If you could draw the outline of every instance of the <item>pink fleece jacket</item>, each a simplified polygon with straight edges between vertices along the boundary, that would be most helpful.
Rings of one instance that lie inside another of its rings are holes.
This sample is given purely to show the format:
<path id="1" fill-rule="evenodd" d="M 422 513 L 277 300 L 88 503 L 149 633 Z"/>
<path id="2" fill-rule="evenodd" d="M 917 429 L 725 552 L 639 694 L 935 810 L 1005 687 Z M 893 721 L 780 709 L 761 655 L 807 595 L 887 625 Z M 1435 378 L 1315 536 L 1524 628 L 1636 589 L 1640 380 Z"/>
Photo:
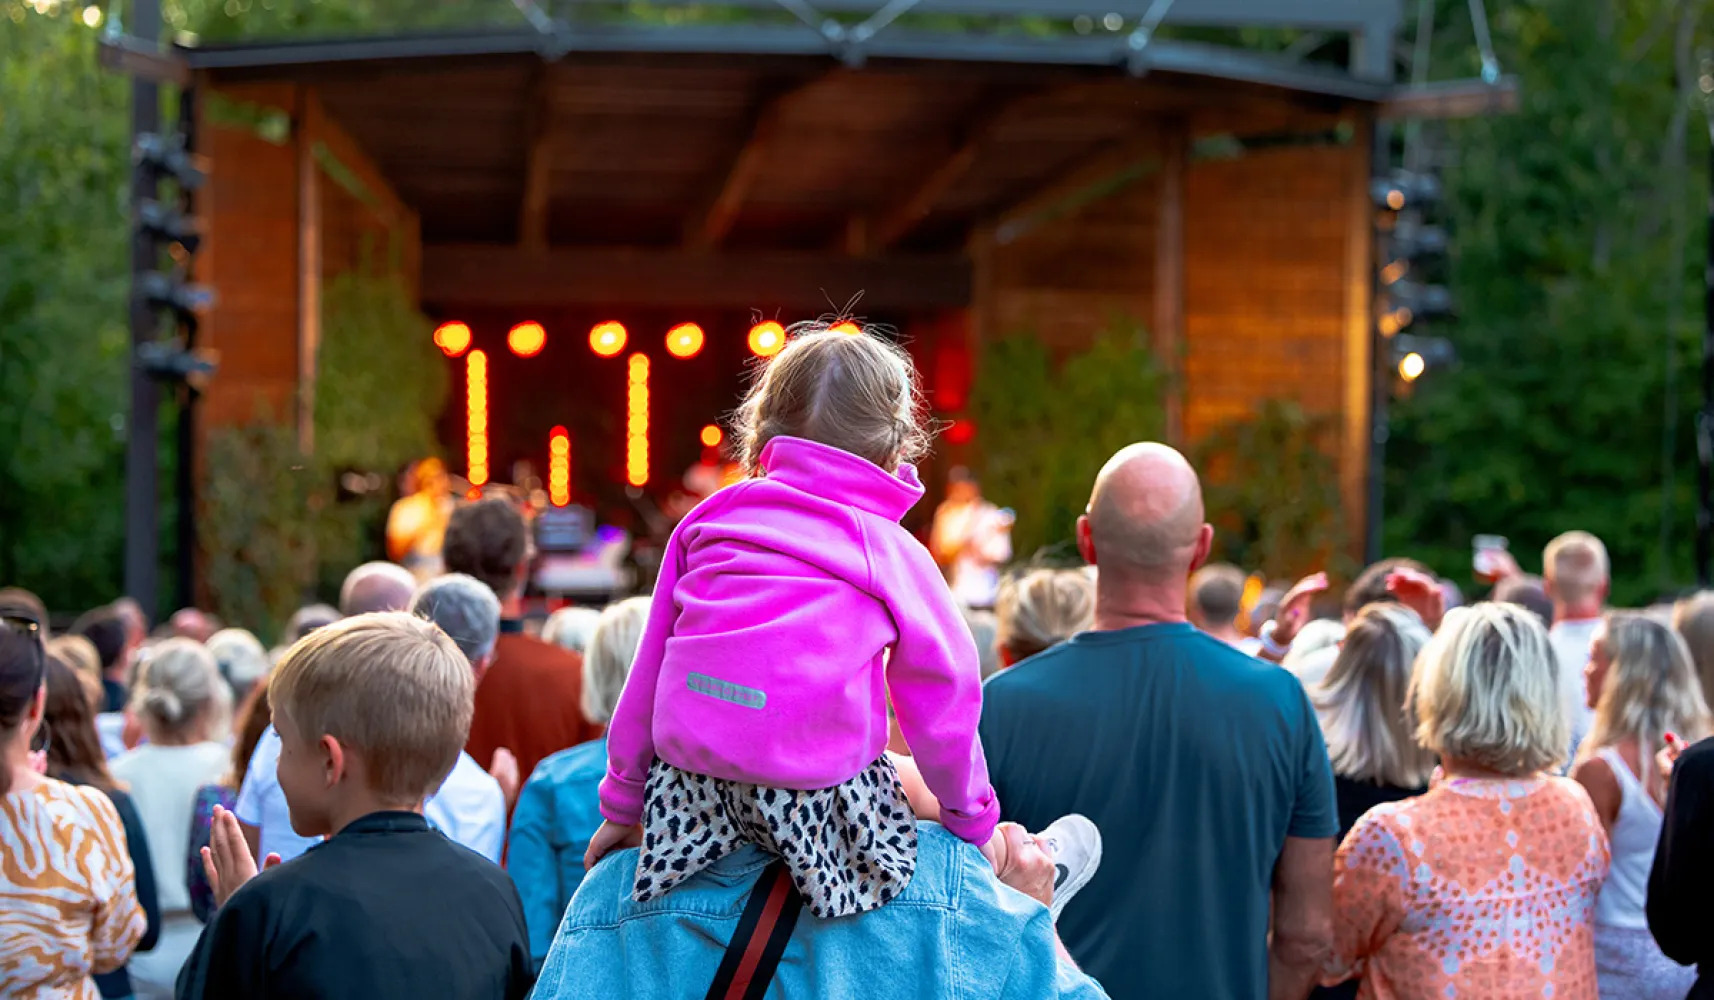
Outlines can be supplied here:
<path id="1" fill-rule="evenodd" d="M 897 522 L 924 494 L 914 469 L 906 464 L 894 475 L 841 449 L 785 436 L 771 440 L 760 459 L 765 475 L 716 492 L 683 520 L 668 543 L 637 655 L 608 730 L 609 769 L 599 792 L 604 817 L 624 825 L 639 822 L 649 768 L 656 757 L 680 769 L 731 781 L 803 790 L 836 786 L 853 778 L 882 754 L 888 739 L 887 691 L 925 781 L 942 805 L 942 825 L 968 842 L 985 844 L 998 822 L 999 809 L 977 733 L 981 707 L 980 673 L 973 641 L 938 569 L 924 547 Z"/>

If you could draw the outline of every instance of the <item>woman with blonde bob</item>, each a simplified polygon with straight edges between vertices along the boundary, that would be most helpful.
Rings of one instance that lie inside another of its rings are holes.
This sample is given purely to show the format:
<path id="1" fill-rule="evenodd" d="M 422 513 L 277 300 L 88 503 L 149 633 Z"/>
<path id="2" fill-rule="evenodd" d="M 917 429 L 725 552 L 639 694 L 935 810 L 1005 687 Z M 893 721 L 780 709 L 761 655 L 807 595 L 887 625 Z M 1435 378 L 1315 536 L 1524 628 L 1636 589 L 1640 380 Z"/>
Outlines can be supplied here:
<path id="1" fill-rule="evenodd" d="M 1047 649 L 1092 626 L 1094 614 L 1095 583 L 1080 570 L 1037 569 L 1018 577 L 1008 577 L 1000 583 L 995 605 L 997 628 L 995 643 L 1002 666 L 1007 667 Z"/>
<path id="2" fill-rule="evenodd" d="M 1399 603 L 1377 603 L 1364 606 L 1351 621 L 1340 649 L 1324 680 L 1309 691 L 1318 714 L 1333 766 L 1341 834 L 1348 832 L 1365 812 L 1377 805 L 1418 795 L 1425 791 L 1437 760 L 1433 752 L 1417 743 L 1416 727 L 1406 711 L 1406 695 L 1418 654 L 1432 636 L 1419 617 Z"/>
<path id="3" fill-rule="evenodd" d="M 1692 657 L 1683 639 L 1669 626 L 1640 614 L 1616 612 L 1608 614 L 1595 633 L 1585 674 L 1586 700 L 1595 713 L 1592 731 L 1582 745 L 1572 776 L 1586 788 L 1611 841 L 1612 869 L 1595 903 L 1595 945 L 1601 1000 L 1678 1000 L 1689 992 L 1696 979 L 1695 971 L 1671 961 L 1662 953 L 1648 929 L 1646 913 L 1647 885 L 1661 831 L 1666 788 L 1653 762 L 1669 731 L 1692 743 L 1710 734 L 1710 718 Z"/>
<path id="4" fill-rule="evenodd" d="M 1548 997 L 1582 1000 L 1596 996 L 1593 915 L 1596 895 L 1609 867 L 1606 837 L 1588 796 L 1576 782 L 1553 776 L 1569 743 L 1569 725 L 1558 688 L 1556 660 L 1544 626 L 1524 608 L 1487 603 L 1450 612 L 1420 655 L 1407 696 L 1419 743 L 1439 755 L 1443 774 L 1423 796 L 1375 807 L 1361 818 L 1338 850 L 1334 888 L 1335 946 L 1323 982 L 1362 978 L 1359 997 L 1395 1000 L 1436 1000 L 1453 995 L 1499 1000 Z"/>

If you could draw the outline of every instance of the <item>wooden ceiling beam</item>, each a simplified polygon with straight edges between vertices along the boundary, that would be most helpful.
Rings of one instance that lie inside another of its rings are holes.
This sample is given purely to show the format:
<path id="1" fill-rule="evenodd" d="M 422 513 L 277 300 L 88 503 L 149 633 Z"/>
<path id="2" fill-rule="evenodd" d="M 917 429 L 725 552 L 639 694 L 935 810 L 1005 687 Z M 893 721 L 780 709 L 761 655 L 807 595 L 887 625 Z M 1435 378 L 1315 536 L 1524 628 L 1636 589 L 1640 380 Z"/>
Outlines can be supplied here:
<path id="1" fill-rule="evenodd" d="M 551 179 L 551 151 L 553 112 L 553 78 L 551 66 L 545 62 L 536 68 L 530 85 L 526 117 L 523 184 L 519 210 L 518 241 L 520 247 L 531 252 L 544 252 L 548 245 L 547 229 Z"/>
<path id="2" fill-rule="evenodd" d="M 739 132 L 744 137 L 710 188 L 711 194 L 687 221 L 686 246 L 691 249 L 708 250 L 718 246 L 735 224 L 791 98 L 825 77 L 819 76 L 807 80 L 775 81 L 765 84 L 758 99 L 752 102 Z"/>
<path id="3" fill-rule="evenodd" d="M 431 244 L 424 247 L 422 287 L 425 304 L 440 309 L 509 308 L 549 308 L 559 306 L 649 306 L 653 307 L 759 309 L 771 315 L 778 309 L 817 315 L 861 292 L 864 311 L 878 313 L 961 307 L 969 303 L 972 279 L 970 260 L 962 255 L 920 255 L 854 258 L 837 252 L 725 252 L 717 254 L 683 250 L 631 250 L 615 248 L 559 248 L 537 253 L 514 247 L 480 244 Z"/>
<path id="4" fill-rule="evenodd" d="M 1115 141 L 1091 158 L 1080 156 L 1073 158 L 1078 166 L 1003 209 L 991 222 L 994 241 L 1001 245 L 1014 242 L 1039 226 L 1069 216 L 1125 187 L 1131 181 L 1159 169 L 1163 142 L 1156 127 L 1147 127 L 1129 136 Z"/>

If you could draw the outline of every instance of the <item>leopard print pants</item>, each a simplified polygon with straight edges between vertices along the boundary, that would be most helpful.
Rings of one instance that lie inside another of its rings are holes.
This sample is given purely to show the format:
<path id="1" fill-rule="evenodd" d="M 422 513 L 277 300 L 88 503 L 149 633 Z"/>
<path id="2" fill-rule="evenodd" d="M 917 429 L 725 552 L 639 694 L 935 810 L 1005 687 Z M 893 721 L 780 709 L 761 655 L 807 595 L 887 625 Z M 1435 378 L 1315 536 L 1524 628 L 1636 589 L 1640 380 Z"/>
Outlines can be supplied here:
<path id="1" fill-rule="evenodd" d="M 656 759 L 651 769 L 645 792 L 644 839 L 633 895 L 638 903 L 658 898 L 681 882 L 748 842 L 784 860 L 809 912 L 820 918 L 852 915 L 880 907 L 899 895 L 914 875 L 917 841 L 916 822 L 891 761 L 884 755 L 851 780 L 831 788 L 804 791 L 772 788 L 723 780 L 681 770 Z"/>

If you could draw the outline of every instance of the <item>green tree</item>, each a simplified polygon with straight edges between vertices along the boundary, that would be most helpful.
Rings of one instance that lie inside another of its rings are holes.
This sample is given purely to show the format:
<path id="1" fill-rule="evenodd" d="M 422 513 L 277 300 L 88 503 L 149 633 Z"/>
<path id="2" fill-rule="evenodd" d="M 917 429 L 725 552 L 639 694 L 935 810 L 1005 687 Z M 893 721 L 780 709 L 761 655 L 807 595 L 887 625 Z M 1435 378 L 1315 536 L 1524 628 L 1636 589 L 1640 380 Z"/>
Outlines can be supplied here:
<path id="1" fill-rule="evenodd" d="M 1453 340 L 1461 362 L 1449 371 L 1431 371 L 1393 411 L 1387 467 L 1386 543 L 1389 553 L 1419 556 L 1443 572 L 1463 577 L 1474 533 L 1504 533 L 1528 568 L 1550 536 L 1573 527 L 1593 530 L 1612 551 L 1617 601 L 1639 603 L 1690 581 L 1693 386 L 1704 239 L 1702 204 L 1706 180 L 1686 172 L 1686 163 L 1706 162 L 1706 127 L 1694 89 L 1698 70 L 1685 66 L 1700 4 L 1629 0 L 1591 5 L 1573 0 L 1517 0 L 1494 9 L 1494 34 L 1502 66 L 1522 77 L 1520 113 L 1454 122 L 1443 136 L 1453 241 L 1449 281 L 1461 307 L 1457 321 L 1432 330 Z M 1462 3 L 1443 4 L 1439 77 L 1477 71 Z"/>

